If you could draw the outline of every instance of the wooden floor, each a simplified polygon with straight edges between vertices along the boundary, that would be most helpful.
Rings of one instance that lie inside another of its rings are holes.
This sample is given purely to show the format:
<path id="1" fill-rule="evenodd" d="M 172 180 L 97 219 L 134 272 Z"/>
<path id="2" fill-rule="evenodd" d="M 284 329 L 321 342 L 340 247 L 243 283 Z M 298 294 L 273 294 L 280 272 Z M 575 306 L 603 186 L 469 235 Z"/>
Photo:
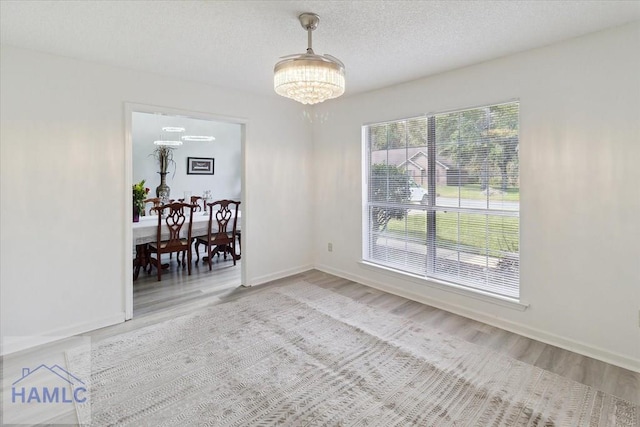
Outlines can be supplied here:
<path id="1" fill-rule="evenodd" d="M 194 254 L 191 277 L 188 274 L 188 270 L 177 265 L 176 256 L 170 258 L 168 254 L 162 256 L 162 263 L 169 263 L 169 268 L 163 270 L 162 280 L 158 283 L 156 269 L 152 268 L 151 275 L 141 271 L 137 280 L 133 282 L 134 293 L 133 298 L 134 309 L 133 314 L 134 318 L 169 309 L 174 309 L 186 304 L 199 304 L 216 302 L 219 294 L 231 288 L 239 287 L 241 283 L 241 260 L 237 261 L 235 267 L 230 257 L 214 256 L 212 262 L 212 270 L 210 271 L 207 264 L 203 264 L 202 258 L 196 266 Z"/>
<path id="2" fill-rule="evenodd" d="M 252 288 L 238 287 L 240 266 L 233 267 L 231 262 L 220 261 L 212 274 L 200 266 L 191 277 L 176 271 L 173 264 L 174 281 L 164 279 L 159 285 L 154 276 L 140 278 L 134 285 L 134 319 L 125 323 L 105 328 L 86 334 L 94 342 L 189 313 L 201 306 L 220 304 L 275 287 L 282 286 L 303 280 L 382 310 L 412 319 L 424 325 L 441 330 L 465 340 L 489 348 L 517 359 L 635 403 L 640 405 L 640 374 L 521 336 L 435 308 L 380 291 L 336 276 L 313 270 Z M 65 340 L 7 356 L 4 365 L 23 364 L 29 359 L 36 360 L 40 352 L 64 351 Z M 73 413 L 48 420 L 52 422 L 63 422 L 73 418 Z"/>
<path id="3" fill-rule="evenodd" d="M 357 283 L 318 271 L 314 270 L 254 288 L 237 288 L 222 285 L 219 289 L 213 288 L 206 292 L 207 302 L 196 298 L 184 297 L 190 303 L 181 308 L 174 305 L 170 312 L 163 309 L 168 303 L 163 303 L 163 294 L 170 298 L 175 294 L 170 286 L 163 290 L 158 289 L 140 297 L 141 307 L 137 308 L 136 296 L 139 290 L 134 290 L 134 319 L 136 312 L 155 315 L 148 318 L 149 323 L 192 309 L 194 303 L 216 304 L 242 297 L 250 293 L 262 291 L 267 286 L 282 286 L 301 279 L 321 287 L 327 288 L 353 299 L 399 315 L 406 316 L 414 320 L 449 333 L 470 342 L 490 348 L 522 361 L 630 401 L 640 404 L 640 373 L 635 372 L 534 340 L 454 314 L 362 285 Z M 178 286 L 197 292 L 203 279 L 194 274 L 192 279 L 183 279 Z M 221 275 L 227 275 L 223 269 L 219 269 Z"/>

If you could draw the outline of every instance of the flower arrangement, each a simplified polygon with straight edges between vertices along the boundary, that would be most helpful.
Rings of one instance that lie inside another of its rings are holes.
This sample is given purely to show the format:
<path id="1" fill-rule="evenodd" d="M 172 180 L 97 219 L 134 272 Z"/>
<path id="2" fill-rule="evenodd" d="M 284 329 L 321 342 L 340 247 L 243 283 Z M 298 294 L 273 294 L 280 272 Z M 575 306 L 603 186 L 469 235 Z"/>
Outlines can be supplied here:
<path id="1" fill-rule="evenodd" d="M 144 186 L 146 180 L 143 180 L 138 183 L 132 185 L 132 190 L 133 200 L 133 204 L 134 208 L 138 207 L 138 212 L 144 212 L 144 201 L 147 197 L 150 189 Z"/>

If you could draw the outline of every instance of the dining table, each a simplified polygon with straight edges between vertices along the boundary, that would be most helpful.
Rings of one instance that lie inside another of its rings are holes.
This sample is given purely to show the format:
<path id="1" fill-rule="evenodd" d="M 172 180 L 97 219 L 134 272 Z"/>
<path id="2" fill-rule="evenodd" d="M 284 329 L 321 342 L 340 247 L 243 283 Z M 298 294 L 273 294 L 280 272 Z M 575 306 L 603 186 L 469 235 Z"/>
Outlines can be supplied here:
<path id="1" fill-rule="evenodd" d="M 150 256 L 146 248 L 149 243 L 156 242 L 157 236 L 158 215 L 148 215 L 140 217 L 138 222 L 132 223 L 132 239 L 136 254 L 134 261 L 134 280 L 138 279 L 140 268 L 145 269 L 149 264 L 156 265 L 156 260 Z M 192 237 L 206 235 L 209 222 L 209 212 L 194 212 L 192 218 Z M 163 223 L 162 228 L 161 240 L 169 240 L 169 231 L 166 223 Z M 186 222 L 181 231 L 181 237 L 186 239 L 188 232 L 188 227 Z M 212 232 L 217 232 L 217 223 L 214 216 L 212 227 Z M 237 222 L 237 230 L 240 230 L 240 221 Z M 241 212 L 238 212 L 238 221 L 241 218 Z M 168 264 L 163 264 L 162 268 L 168 268 Z M 240 258 L 239 254 L 236 259 Z"/>

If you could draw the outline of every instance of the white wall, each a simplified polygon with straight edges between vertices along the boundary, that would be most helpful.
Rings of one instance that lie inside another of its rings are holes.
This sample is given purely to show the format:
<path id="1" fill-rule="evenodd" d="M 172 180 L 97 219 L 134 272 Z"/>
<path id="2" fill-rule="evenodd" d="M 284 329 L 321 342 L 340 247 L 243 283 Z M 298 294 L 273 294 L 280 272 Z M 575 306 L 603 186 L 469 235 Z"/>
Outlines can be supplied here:
<path id="1" fill-rule="evenodd" d="M 244 156 L 245 187 L 243 191 L 243 262 L 246 284 L 252 285 L 307 269 L 311 265 L 310 244 L 310 205 L 304 202 L 311 191 L 310 127 L 300 105 L 275 95 L 264 97 L 142 73 L 2 46 L 0 52 L 0 117 L 1 227 L 0 268 L 1 332 L 5 353 L 50 339 L 54 335 L 70 335 L 122 321 L 124 316 L 125 265 L 131 263 L 131 251 L 124 248 L 124 238 L 131 214 L 124 209 L 131 197 L 125 186 L 125 102 L 153 105 L 238 118 L 246 121 Z M 280 217 L 287 211 L 286 227 Z"/>
<path id="2" fill-rule="evenodd" d="M 215 141 L 187 141 L 172 150 L 174 163 L 169 167 L 166 180 L 171 192 L 169 196 L 173 199 L 183 198 L 185 191 L 189 191 L 194 196 L 202 196 L 204 190 L 210 190 L 214 200 L 225 199 L 241 200 L 241 179 L 242 163 L 241 154 L 242 128 L 241 124 L 190 118 L 179 116 L 171 116 L 138 112 L 133 112 L 132 122 L 133 182 L 139 182 L 144 179 L 146 188 L 150 188 L 149 197 L 156 197 L 155 189 L 160 183 L 158 160 L 151 154 L 158 147 L 152 142 L 168 135 L 162 135 L 162 127 L 183 127 L 186 131 L 181 135 L 214 136 Z M 214 158 L 214 175 L 187 174 L 187 161 L 189 157 Z M 180 135 L 172 137 L 180 139 Z"/>
<path id="3" fill-rule="evenodd" d="M 316 265 L 320 268 L 624 366 L 640 370 L 640 330 L 637 323 L 640 304 L 640 190 L 640 123 L 640 27 L 635 24 L 371 93 L 334 100 L 308 110 L 278 96 L 263 97 L 2 46 L 0 61 L 0 199 L 1 207 L 0 288 L 2 336 L 69 335 L 123 320 L 125 271 L 131 253 L 122 245 L 129 213 L 124 210 L 130 194 L 125 194 L 124 102 L 155 105 L 246 119 L 244 210 L 247 214 L 243 250 L 247 284 L 256 284 Z M 448 292 L 361 265 L 361 124 L 508 100 L 521 99 L 521 296 L 531 306 L 523 312 Z M 13 342 L 13 349 L 47 339 L 35 337 L 33 341 Z M 335 245 L 332 253 L 327 252 L 327 241 Z"/>
<path id="4" fill-rule="evenodd" d="M 640 244 L 640 27 L 638 23 L 366 94 L 336 100 L 317 107 L 313 132 L 316 165 L 315 230 L 314 248 L 316 265 L 321 269 L 438 306 L 551 343 L 640 371 Z M 521 242 L 521 298 L 531 306 L 524 312 L 446 291 L 361 265 L 362 216 L 361 177 L 361 128 L 362 124 L 504 101 L 520 98 Z M 333 252 L 327 252 L 327 242 L 333 242 Z"/>

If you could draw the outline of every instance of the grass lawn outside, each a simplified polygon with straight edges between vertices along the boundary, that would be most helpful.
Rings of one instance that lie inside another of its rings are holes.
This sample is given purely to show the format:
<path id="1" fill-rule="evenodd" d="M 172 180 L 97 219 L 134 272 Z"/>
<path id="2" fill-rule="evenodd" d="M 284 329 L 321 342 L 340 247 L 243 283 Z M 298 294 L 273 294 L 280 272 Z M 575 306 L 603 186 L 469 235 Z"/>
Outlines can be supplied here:
<path id="1" fill-rule="evenodd" d="M 465 252 L 499 257 L 503 257 L 507 253 L 517 253 L 519 248 L 518 232 L 519 228 L 519 218 L 511 217 L 449 212 L 436 212 L 436 244 L 440 247 L 460 249 Z M 387 227 L 387 232 L 400 238 L 407 238 L 416 243 L 426 243 L 426 212 L 410 212 L 405 219 L 390 221 Z"/>
<path id="2" fill-rule="evenodd" d="M 437 195 L 441 197 L 469 199 L 487 199 L 487 195 L 481 191 L 480 184 L 469 184 L 460 187 L 456 186 L 438 185 L 436 188 Z M 519 192 L 519 188 L 508 188 L 504 194 L 499 188 L 490 187 L 495 193 L 489 195 L 491 200 L 516 201 L 520 201 Z"/>

